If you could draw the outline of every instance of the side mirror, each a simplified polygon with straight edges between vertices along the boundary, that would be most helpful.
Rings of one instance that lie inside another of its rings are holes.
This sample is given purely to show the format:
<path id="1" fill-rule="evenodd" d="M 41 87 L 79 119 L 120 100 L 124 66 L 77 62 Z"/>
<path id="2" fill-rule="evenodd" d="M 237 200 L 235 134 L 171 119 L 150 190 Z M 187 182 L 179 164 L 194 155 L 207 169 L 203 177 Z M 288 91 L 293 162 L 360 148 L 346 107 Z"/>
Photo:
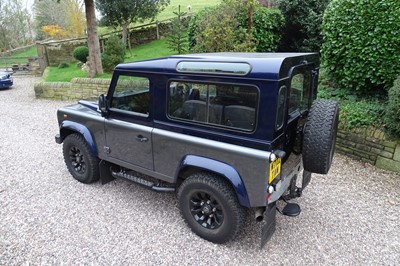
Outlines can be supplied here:
<path id="1" fill-rule="evenodd" d="M 108 110 L 106 100 L 104 94 L 101 94 L 98 99 L 98 107 L 103 117 L 104 117 L 108 114 Z"/>

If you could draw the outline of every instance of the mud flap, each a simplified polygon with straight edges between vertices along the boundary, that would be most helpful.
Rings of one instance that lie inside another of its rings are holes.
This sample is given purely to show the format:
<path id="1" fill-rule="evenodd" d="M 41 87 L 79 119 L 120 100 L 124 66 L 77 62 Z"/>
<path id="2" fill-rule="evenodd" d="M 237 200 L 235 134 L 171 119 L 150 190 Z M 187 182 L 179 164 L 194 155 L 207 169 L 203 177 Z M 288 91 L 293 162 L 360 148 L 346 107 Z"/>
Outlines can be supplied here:
<path id="1" fill-rule="evenodd" d="M 261 248 L 265 247 L 264 246 L 269 240 L 272 236 L 275 231 L 276 227 L 276 205 L 277 204 L 273 203 L 267 206 L 265 212 L 264 211 L 264 216 L 261 227 Z"/>
<path id="2" fill-rule="evenodd" d="M 115 179 L 111 174 L 110 167 L 113 165 L 103 160 L 101 160 L 99 164 L 100 179 L 102 184 L 103 185 L 114 180 Z"/>
<path id="3" fill-rule="evenodd" d="M 302 186 L 302 190 L 308 185 L 311 179 L 311 172 L 305 170 L 303 171 Z"/>

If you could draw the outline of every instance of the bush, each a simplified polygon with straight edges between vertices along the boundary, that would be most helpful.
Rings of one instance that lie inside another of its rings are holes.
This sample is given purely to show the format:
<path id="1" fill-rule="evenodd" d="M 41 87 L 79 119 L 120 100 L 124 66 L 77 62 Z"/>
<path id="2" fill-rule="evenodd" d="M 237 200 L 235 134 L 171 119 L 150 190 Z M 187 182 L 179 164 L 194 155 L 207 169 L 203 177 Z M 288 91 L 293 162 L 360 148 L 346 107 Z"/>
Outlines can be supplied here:
<path id="1" fill-rule="evenodd" d="M 356 128 L 379 127 L 383 127 L 384 123 L 382 119 L 385 113 L 385 104 L 387 101 L 386 95 L 382 95 L 371 97 L 365 97 L 365 95 L 361 95 L 356 91 L 351 91 L 341 88 L 335 88 L 325 83 L 324 76 L 324 71 L 321 71 L 320 78 L 321 76 L 318 92 L 318 98 L 329 99 L 333 99 L 339 102 L 340 118 L 339 122 L 341 127 L 349 129 Z"/>
<path id="2" fill-rule="evenodd" d="M 65 68 L 69 67 L 69 64 L 65 62 L 61 62 L 58 66 L 59 69 Z"/>
<path id="3" fill-rule="evenodd" d="M 216 9 L 216 7 L 207 7 L 205 8 L 204 8 L 191 17 L 188 28 L 187 33 L 188 31 L 188 36 L 189 50 L 193 50 L 193 49 L 197 43 L 196 42 L 196 36 L 200 30 L 198 26 L 197 25 L 198 21 L 200 21 L 205 14 L 212 12 L 212 10 Z"/>
<path id="4" fill-rule="evenodd" d="M 387 89 L 393 84 L 393 80 L 400 74 L 400 37 L 400 1 L 396 0 L 332 0 L 326 10 L 323 22 L 323 30 L 324 40 L 322 48 L 322 57 L 323 63 L 326 68 L 329 77 L 337 82 L 339 86 L 346 88 L 364 91 L 378 91 L 384 88 Z"/>
<path id="5" fill-rule="evenodd" d="M 84 46 L 78 46 L 80 47 L 76 47 L 73 51 L 73 57 L 77 60 L 83 63 L 86 63 L 87 61 L 87 57 L 89 56 L 89 52 L 88 47 Z"/>
<path id="6" fill-rule="evenodd" d="M 378 128 L 383 126 L 381 118 L 384 115 L 385 111 L 384 105 L 379 101 L 375 100 L 360 100 L 358 101 L 346 100 L 339 103 L 340 109 L 340 118 L 339 122 L 342 127 L 350 129 L 355 128 L 365 128 L 371 126 Z"/>
<path id="7" fill-rule="evenodd" d="M 215 7 L 204 9 L 195 15 L 190 22 L 188 32 L 190 50 L 196 52 L 224 52 L 228 51 L 239 52 L 250 52 L 257 51 L 262 52 L 275 51 L 280 40 L 280 35 L 282 27 L 284 23 L 284 19 L 279 10 L 260 7 L 255 8 L 253 14 L 253 21 L 251 31 L 248 33 L 248 11 L 246 6 L 243 1 L 231 0 L 225 0 L 223 3 Z"/>
<path id="8" fill-rule="evenodd" d="M 278 6 L 285 18 L 285 25 L 282 39 L 279 50 L 283 51 L 304 52 L 319 52 L 323 40 L 321 32 L 321 26 L 324 12 L 328 4 L 332 0 L 277 0 Z"/>
<path id="9" fill-rule="evenodd" d="M 386 128 L 389 135 L 398 139 L 400 139 L 400 75 L 395 81 L 393 87 L 390 88 L 388 92 L 388 102 L 385 119 L 385 128 Z"/>
<path id="10" fill-rule="evenodd" d="M 277 9 L 273 9 L 269 8 L 260 7 L 255 9 L 253 16 L 253 20 L 252 35 L 254 40 L 256 44 L 256 52 L 271 52 L 276 51 L 279 43 L 281 39 L 282 30 L 284 25 L 285 20 L 281 12 Z"/>
<path id="11" fill-rule="evenodd" d="M 235 51 L 239 52 L 254 51 L 256 46 L 248 40 L 252 38 L 246 34 L 246 30 L 242 27 L 238 18 L 240 17 L 240 9 L 235 5 L 230 5 L 224 2 L 215 8 L 211 8 L 206 11 L 201 12 L 201 16 L 195 16 L 195 25 L 191 24 L 192 29 L 189 29 L 189 33 L 194 35 L 189 37 L 192 46 L 191 49 L 192 52 L 220 52 Z"/>
<path id="12" fill-rule="evenodd" d="M 103 69 L 106 72 L 111 73 L 117 64 L 124 62 L 125 52 L 126 51 L 125 46 L 123 43 L 117 36 L 113 35 L 114 36 L 109 37 L 105 43 L 104 52 L 102 55 L 102 59 Z"/>

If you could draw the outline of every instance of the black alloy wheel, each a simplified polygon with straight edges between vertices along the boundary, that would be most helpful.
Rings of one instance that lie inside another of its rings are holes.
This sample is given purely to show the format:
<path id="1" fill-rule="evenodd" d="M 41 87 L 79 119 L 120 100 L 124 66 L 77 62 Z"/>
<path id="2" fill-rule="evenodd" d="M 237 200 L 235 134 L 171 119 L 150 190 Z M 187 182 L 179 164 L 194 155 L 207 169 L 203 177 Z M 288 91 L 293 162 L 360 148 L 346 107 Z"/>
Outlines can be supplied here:
<path id="1" fill-rule="evenodd" d="M 208 229 L 215 229 L 221 226 L 223 222 L 224 218 L 222 207 L 213 196 L 206 192 L 202 192 L 194 192 L 191 196 L 190 203 L 190 207 L 193 218 L 202 226 Z"/>
<path id="2" fill-rule="evenodd" d="M 239 204 L 236 194 L 231 185 L 225 178 L 206 172 L 200 172 L 191 175 L 183 181 L 178 190 L 178 197 L 181 213 L 185 221 L 193 232 L 199 236 L 209 241 L 216 243 L 224 243 L 234 238 L 240 230 L 245 221 L 246 215 L 246 209 Z"/>
<path id="3" fill-rule="evenodd" d="M 75 133 L 67 136 L 63 143 L 63 150 L 64 160 L 66 164 L 69 171 L 74 178 L 80 182 L 85 183 L 91 183 L 99 179 L 99 159 L 91 154 L 88 145 L 84 139 L 80 134 Z"/>

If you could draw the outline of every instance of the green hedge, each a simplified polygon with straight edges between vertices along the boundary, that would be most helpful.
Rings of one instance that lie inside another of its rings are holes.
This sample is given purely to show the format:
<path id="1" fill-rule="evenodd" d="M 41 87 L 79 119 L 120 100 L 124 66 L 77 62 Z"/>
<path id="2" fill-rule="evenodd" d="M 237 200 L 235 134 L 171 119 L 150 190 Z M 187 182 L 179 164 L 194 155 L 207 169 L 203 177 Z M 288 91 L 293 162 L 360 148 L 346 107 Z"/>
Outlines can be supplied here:
<path id="1" fill-rule="evenodd" d="M 256 44 L 256 52 L 271 52 L 276 51 L 281 39 L 282 30 L 285 22 L 285 20 L 282 14 L 278 9 L 266 8 L 260 7 L 255 10 L 253 16 L 253 20 L 252 35 Z"/>
<path id="2" fill-rule="evenodd" d="M 332 0 L 326 10 L 323 22 L 323 28 L 324 42 L 322 48 L 322 59 L 325 67 L 330 78 L 334 80 L 343 88 L 354 89 L 362 91 L 374 91 L 389 88 L 400 73 L 400 0 Z"/>
<path id="3" fill-rule="evenodd" d="M 385 126 L 390 136 L 395 137 L 400 139 L 400 75 L 395 81 L 393 87 L 389 89 L 388 96 L 388 102 L 386 114 L 385 119 Z"/>
<path id="4" fill-rule="evenodd" d="M 285 18 L 285 23 L 283 35 L 281 43 L 279 47 L 279 51 L 306 52 L 317 52 L 320 50 L 323 40 L 321 32 L 321 28 L 324 11 L 331 0 L 277 0 L 278 7 L 284 16 Z"/>

